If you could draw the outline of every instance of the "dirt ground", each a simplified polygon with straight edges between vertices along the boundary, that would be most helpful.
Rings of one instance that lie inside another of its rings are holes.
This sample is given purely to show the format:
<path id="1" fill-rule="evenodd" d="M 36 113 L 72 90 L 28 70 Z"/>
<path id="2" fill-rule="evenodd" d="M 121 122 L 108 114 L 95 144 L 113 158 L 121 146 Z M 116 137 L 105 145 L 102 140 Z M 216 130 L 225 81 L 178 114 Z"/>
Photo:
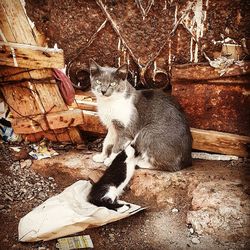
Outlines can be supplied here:
<path id="1" fill-rule="evenodd" d="M 250 244 L 249 239 L 241 238 L 230 240 L 220 240 L 212 235 L 197 235 L 189 224 L 186 223 L 186 214 L 190 205 L 183 202 L 174 207 L 166 206 L 158 206 L 154 199 L 148 199 L 144 197 L 136 197 L 128 190 L 122 198 L 128 201 L 139 205 L 148 207 L 146 210 L 120 221 L 97 228 L 89 229 L 77 235 L 90 235 L 94 245 L 94 249 L 110 249 L 114 250 L 125 249 L 131 250 L 136 249 L 207 249 L 250 249 Z M 70 184 L 66 176 L 65 181 L 62 177 L 57 184 L 52 176 L 42 176 L 36 172 L 31 168 L 32 161 L 27 154 L 28 145 L 22 144 L 22 151 L 18 153 L 14 153 L 9 144 L 4 143 L 0 143 L 0 231 L 0 249 L 36 249 L 34 250 L 56 249 L 56 239 L 48 242 L 26 243 L 18 242 L 18 225 L 20 218 L 47 199 L 52 196 L 61 192 L 65 186 Z M 211 164 L 226 167 L 230 164 L 231 174 L 239 172 L 241 167 L 247 167 L 238 162 L 231 163 L 219 161 L 215 163 L 207 161 L 199 161 L 198 164 L 202 163 L 204 168 L 210 169 Z M 61 154 L 73 150 L 70 146 L 58 152 Z M 72 183 L 77 180 L 70 180 Z"/>

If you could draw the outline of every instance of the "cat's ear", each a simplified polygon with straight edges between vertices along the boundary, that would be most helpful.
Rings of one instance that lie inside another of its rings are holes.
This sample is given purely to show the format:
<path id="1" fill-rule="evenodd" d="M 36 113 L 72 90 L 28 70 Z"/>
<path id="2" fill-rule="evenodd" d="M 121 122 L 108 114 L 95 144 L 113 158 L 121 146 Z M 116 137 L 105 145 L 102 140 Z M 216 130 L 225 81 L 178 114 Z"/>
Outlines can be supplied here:
<path id="1" fill-rule="evenodd" d="M 115 74 L 117 75 L 117 76 L 123 80 L 125 80 L 127 78 L 128 72 L 128 66 L 129 65 L 125 64 L 121 66 L 116 70 Z"/>
<path id="2" fill-rule="evenodd" d="M 90 75 L 92 75 L 92 76 L 96 74 L 100 71 L 100 67 L 102 67 L 96 63 L 93 59 L 91 59 L 89 60 L 90 68 Z"/>

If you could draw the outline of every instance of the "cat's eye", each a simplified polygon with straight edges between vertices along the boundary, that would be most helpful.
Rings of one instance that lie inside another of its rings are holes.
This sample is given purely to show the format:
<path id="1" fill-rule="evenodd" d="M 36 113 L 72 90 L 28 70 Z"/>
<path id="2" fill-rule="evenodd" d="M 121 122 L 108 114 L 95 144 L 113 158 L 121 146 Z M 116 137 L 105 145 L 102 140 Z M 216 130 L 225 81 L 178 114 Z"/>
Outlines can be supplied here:
<path id="1" fill-rule="evenodd" d="M 96 84 L 101 85 L 101 81 L 97 80 L 96 79 Z"/>
<path id="2" fill-rule="evenodd" d="M 111 81 L 110 86 L 114 87 L 117 83 L 116 82 L 112 82 Z"/>

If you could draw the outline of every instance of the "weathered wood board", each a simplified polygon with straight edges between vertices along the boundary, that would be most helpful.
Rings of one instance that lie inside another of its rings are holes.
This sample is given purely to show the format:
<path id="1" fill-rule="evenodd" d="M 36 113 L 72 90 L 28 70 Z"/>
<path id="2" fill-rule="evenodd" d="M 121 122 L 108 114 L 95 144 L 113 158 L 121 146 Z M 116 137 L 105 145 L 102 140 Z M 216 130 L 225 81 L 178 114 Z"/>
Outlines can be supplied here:
<path id="1" fill-rule="evenodd" d="M 53 74 L 52 69 L 47 68 L 43 69 L 35 69 L 19 68 L 7 66 L 1 66 L 0 71 L 0 85 L 3 85 L 13 83 L 22 82 L 28 80 L 37 80 L 48 79 L 52 78 Z"/>
<path id="2" fill-rule="evenodd" d="M 24 117 L 18 118 L 13 120 L 12 125 L 13 128 L 16 134 L 24 134 L 35 133 L 43 131 L 43 132 L 50 129 L 53 130 L 57 129 L 74 127 L 85 123 L 83 110 L 75 109 L 74 110 L 70 110 L 51 113 L 33 116 L 31 117 Z"/>
<path id="3" fill-rule="evenodd" d="M 204 130 L 192 128 L 191 130 L 193 138 L 193 149 L 224 154 L 240 156 L 241 157 L 249 157 L 250 155 L 250 137 L 248 136 L 242 136 L 233 134 L 214 131 Z"/>
<path id="4" fill-rule="evenodd" d="M 0 42 L 0 65 L 16 67 L 25 68 L 37 69 L 38 68 L 64 68 L 64 58 L 63 51 L 59 49 L 55 49 L 42 47 L 31 45 L 22 44 L 5 42 Z"/>

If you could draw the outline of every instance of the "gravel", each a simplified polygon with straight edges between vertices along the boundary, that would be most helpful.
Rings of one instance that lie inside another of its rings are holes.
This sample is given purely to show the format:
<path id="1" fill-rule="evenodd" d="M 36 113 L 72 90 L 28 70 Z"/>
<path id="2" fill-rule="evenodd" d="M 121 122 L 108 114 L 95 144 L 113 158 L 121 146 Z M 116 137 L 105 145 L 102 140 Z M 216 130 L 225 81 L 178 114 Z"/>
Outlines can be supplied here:
<path id="1" fill-rule="evenodd" d="M 32 205 L 36 206 L 50 197 L 51 194 L 55 192 L 57 185 L 55 182 L 53 177 L 46 178 L 41 176 L 37 174 L 30 168 L 32 164 L 32 159 L 23 160 L 14 162 L 10 166 L 5 168 L 11 171 L 12 175 L 11 176 L 0 173 L 0 194 L 2 198 L 1 202 L 0 207 L 1 212 L 6 213 L 10 212 L 12 205 L 16 202 L 20 202 L 24 203 L 32 201 Z"/>

